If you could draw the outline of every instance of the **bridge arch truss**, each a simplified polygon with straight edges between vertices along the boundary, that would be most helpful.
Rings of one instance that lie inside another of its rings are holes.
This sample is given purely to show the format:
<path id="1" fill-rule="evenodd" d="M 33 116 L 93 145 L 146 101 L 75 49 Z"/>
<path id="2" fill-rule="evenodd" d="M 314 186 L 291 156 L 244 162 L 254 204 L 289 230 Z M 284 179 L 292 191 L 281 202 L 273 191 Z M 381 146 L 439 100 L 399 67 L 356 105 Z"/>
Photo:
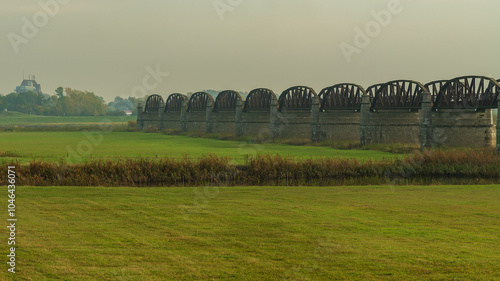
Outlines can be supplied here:
<path id="1" fill-rule="evenodd" d="M 407 109 L 411 111 L 420 109 L 423 96 L 424 93 L 428 93 L 428 90 L 425 86 L 418 82 L 410 80 L 395 80 L 382 84 L 378 84 L 371 87 L 366 91 L 373 96 L 371 102 L 371 110 L 375 111 L 379 109 Z"/>
<path id="2" fill-rule="evenodd" d="M 242 109 L 246 112 L 251 111 L 266 110 L 266 111 L 270 109 L 272 99 L 273 100 L 278 100 L 275 94 L 272 90 L 264 88 L 258 88 L 251 91 L 245 100 L 244 109 Z"/>
<path id="3" fill-rule="evenodd" d="M 179 111 L 183 108 L 182 107 L 183 102 L 187 101 L 187 97 L 184 95 L 178 93 L 174 93 L 174 94 L 169 95 L 166 102 L 164 112 Z"/>
<path id="4" fill-rule="evenodd" d="M 500 84 L 494 79 L 482 76 L 461 76 L 447 81 L 440 89 L 436 96 L 433 106 L 433 110 L 446 109 L 464 109 L 468 108 L 478 110 L 497 108 L 497 104 L 500 88 Z"/>
<path id="5" fill-rule="evenodd" d="M 299 110 L 301 109 L 306 110 L 310 110 L 312 106 L 312 101 L 313 97 L 317 97 L 316 92 L 312 88 L 304 86 L 296 86 L 286 89 L 288 90 L 283 91 L 279 98 L 278 105 L 279 103 L 279 111 L 287 109 Z"/>
<path id="6" fill-rule="evenodd" d="M 197 111 L 206 111 L 207 109 L 207 105 L 210 101 L 211 104 L 212 110 L 214 105 L 214 101 L 213 97 L 209 94 L 205 92 L 196 92 L 190 97 L 187 110 L 188 112 Z"/>
<path id="7" fill-rule="evenodd" d="M 164 107 L 164 102 L 163 98 L 159 95 L 153 94 L 155 95 L 150 95 L 147 99 L 146 104 L 144 110 L 145 113 L 153 112 L 158 111 Z"/>
<path id="8" fill-rule="evenodd" d="M 325 88 L 320 92 L 319 97 L 321 101 L 320 110 L 322 111 L 329 110 L 342 109 L 359 111 L 361 107 L 361 102 L 362 96 L 367 94 L 365 90 L 360 85 L 349 83 L 344 83 L 342 84 L 337 84 L 333 86 Z"/>
<path id="9" fill-rule="evenodd" d="M 227 91 L 220 92 L 217 96 L 215 101 L 214 110 L 215 111 L 232 111 L 236 110 L 238 102 L 238 101 L 242 101 L 242 98 L 238 92 L 231 90 L 225 90 Z"/>

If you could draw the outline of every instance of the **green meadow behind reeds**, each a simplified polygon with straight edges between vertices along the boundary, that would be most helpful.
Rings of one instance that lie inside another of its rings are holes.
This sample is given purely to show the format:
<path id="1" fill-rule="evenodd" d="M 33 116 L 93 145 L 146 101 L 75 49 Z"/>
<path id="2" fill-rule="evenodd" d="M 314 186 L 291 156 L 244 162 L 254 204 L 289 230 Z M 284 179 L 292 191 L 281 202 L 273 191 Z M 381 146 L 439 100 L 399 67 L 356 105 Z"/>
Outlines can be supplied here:
<path id="1" fill-rule="evenodd" d="M 8 111 L 9 112 L 0 111 L 0 127 L 23 126 L 53 126 L 74 125 L 97 124 L 102 122 L 123 123 L 137 119 L 137 116 L 48 116 L 32 115 Z"/>
<path id="2" fill-rule="evenodd" d="M 270 143 L 259 144 L 244 138 L 240 140 L 222 140 L 207 138 L 199 138 L 177 135 L 168 135 L 157 133 L 110 131 L 105 130 L 84 132 L 76 131 L 29 131 L 12 129 L 14 131 L 0 132 L 0 163 L 4 163 L 17 160 L 21 163 L 28 163 L 33 160 L 51 162 L 69 162 L 80 163 L 97 160 L 109 160 L 114 161 L 127 159 L 150 158 L 163 158 L 168 157 L 197 159 L 208 153 L 212 153 L 222 157 L 228 157 L 242 164 L 248 156 L 272 154 L 278 154 L 284 157 L 293 157 L 299 159 L 328 157 L 355 158 L 361 161 L 372 159 L 378 161 L 391 158 L 400 157 L 400 155 L 386 152 L 362 150 L 344 150 L 327 147 L 305 146 L 295 146 L 286 144 Z M 109 130 L 114 127 L 104 127 Z"/>

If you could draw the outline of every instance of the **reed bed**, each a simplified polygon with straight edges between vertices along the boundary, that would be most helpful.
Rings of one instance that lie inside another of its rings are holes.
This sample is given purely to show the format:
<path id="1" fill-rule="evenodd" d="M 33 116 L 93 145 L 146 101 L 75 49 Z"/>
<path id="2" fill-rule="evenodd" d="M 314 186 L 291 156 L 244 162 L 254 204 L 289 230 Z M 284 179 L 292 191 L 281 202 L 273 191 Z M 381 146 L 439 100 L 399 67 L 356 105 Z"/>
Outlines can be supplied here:
<path id="1" fill-rule="evenodd" d="M 494 183 L 500 182 L 500 156 L 493 150 L 474 150 L 444 151 L 436 150 L 415 153 L 402 159 L 378 161 L 366 161 L 360 162 L 355 159 L 330 158 L 297 160 L 289 157 L 267 155 L 247 159 L 244 164 L 236 164 L 228 158 L 210 154 L 197 159 L 190 159 L 186 157 L 182 159 L 169 158 L 155 159 L 129 159 L 111 162 L 102 160 L 78 164 L 54 163 L 36 161 L 16 167 L 17 185 L 36 186 L 204 186 L 246 186 L 250 185 L 261 186 L 333 185 L 426 184 L 461 184 Z M 0 170 L 5 175 L 7 167 L 3 166 Z M 15 162 L 10 166 L 17 166 Z"/>

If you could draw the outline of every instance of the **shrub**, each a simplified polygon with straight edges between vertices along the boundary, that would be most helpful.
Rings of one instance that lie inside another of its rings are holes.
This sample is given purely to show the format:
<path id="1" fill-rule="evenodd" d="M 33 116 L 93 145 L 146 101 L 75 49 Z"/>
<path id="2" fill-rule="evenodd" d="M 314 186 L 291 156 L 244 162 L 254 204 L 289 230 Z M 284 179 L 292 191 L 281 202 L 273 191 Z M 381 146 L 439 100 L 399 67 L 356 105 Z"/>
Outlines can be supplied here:
<path id="1" fill-rule="evenodd" d="M 19 153 L 11 151 L 0 151 L 0 157 L 24 157 Z"/>
<path id="2" fill-rule="evenodd" d="M 127 123 L 127 127 L 129 128 L 133 128 L 133 129 L 137 128 L 137 121 L 133 120 L 135 121 L 128 121 Z"/>
<path id="3" fill-rule="evenodd" d="M 159 131 L 159 129 L 157 125 L 153 125 L 151 126 L 147 128 L 146 128 L 144 132 L 149 133 L 158 133 Z"/>
<path id="4" fill-rule="evenodd" d="M 178 135 L 182 133 L 183 132 L 179 129 L 166 129 L 162 131 L 164 134 L 169 135 Z"/>
<path id="5" fill-rule="evenodd" d="M 285 144 L 298 146 L 302 146 L 306 145 L 311 144 L 311 143 L 310 139 L 304 138 L 293 138 L 289 139 L 279 139 L 275 140 L 275 142 Z"/>

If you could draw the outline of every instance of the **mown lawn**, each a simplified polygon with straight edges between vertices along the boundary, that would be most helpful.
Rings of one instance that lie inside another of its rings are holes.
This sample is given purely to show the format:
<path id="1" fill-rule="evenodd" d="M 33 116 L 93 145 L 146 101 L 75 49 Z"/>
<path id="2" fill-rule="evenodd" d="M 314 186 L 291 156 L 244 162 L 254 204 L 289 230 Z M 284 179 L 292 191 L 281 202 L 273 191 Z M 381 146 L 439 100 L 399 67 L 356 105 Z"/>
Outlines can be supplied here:
<path id="1" fill-rule="evenodd" d="M 75 187 L 18 187 L 16 204 L 18 212 L 16 280 L 489 280 L 500 280 L 500 203 L 500 185 L 484 186 L 460 186 L 398 187 L 382 186 L 360 187 L 288 187 L 174 188 L 97 188 Z M 10 280 L 5 265 L 0 280 Z M 8 251 L 6 242 L 3 252 Z"/>
<path id="2" fill-rule="evenodd" d="M 174 136 L 157 133 L 129 132 L 110 132 L 100 131 L 95 133 L 73 132 L 0 132 L 0 156 L 3 151 L 7 157 L 1 157 L 0 162 L 4 163 L 13 159 L 18 159 L 22 163 L 30 162 L 34 159 L 43 160 L 52 162 L 65 160 L 72 162 L 81 162 L 100 159 L 108 160 L 114 160 L 126 158 L 145 158 L 168 157 L 183 158 L 186 154 L 187 158 L 198 158 L 205 154 L 212 153 L 220 156 L 229 157 L 236 161 L 241 162 L 249 155 L 264 154 L 277 154 L 299 158 L 339 157 L 354 158 L 361 160 L 373 159 L 378 161 L 386 158 L 401 157 L 401 155 L 378 151 L 358 150 L 341 150 L 325 147 L 303 146 L 296 146 L 272 143 L 264 144 L 254 144 L 247 141 L 229 141 L 181 136 Z"/>

